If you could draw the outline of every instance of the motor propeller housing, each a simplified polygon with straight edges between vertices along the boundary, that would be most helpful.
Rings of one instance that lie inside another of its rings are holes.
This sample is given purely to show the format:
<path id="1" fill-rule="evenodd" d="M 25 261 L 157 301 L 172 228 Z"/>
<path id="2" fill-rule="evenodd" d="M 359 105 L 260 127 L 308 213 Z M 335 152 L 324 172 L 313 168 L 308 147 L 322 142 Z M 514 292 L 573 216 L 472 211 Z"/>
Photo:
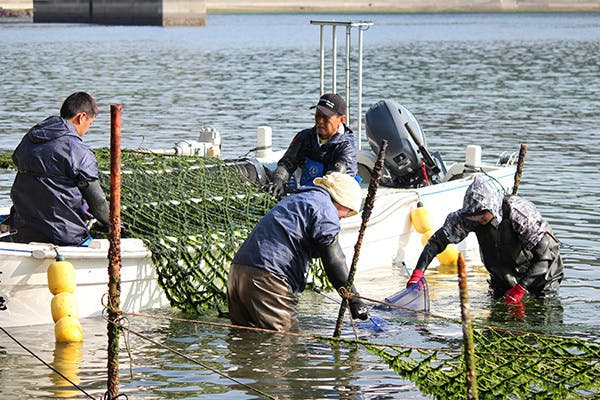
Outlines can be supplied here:
<path id="1" fill-rule="evenodd" d="M 365 115 L 365 122 L 368 141 L 373 152 L 377 154 L 383 140 L 388 140 L 388 145 L 384 160 L 384 165 L 390 177 L 389 185 L 400 187 L 417 187 L 441 181 L 440 173 L 445 170 L 439 154 L 432 157 L 426 149 L 426 140 L 420 124 L 411 112 L 403 106 L 389 100 L 381 100 L 372 106 Z"/>

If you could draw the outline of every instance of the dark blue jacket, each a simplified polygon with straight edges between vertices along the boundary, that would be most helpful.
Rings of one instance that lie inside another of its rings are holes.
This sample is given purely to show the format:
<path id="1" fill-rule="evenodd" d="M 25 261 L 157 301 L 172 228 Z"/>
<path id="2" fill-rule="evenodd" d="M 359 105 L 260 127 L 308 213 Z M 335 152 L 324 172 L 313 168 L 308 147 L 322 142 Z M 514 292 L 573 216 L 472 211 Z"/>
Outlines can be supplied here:
<path id="1" fill-rule="evenodd" d="M 321 176 L 334 169 L 335 163 L 340 162 L 345 165 L 347 173 L 352 176 L 356 176 L 358 172 L 357 157 L 357 151 L 355 146 L 353 133 L 348 127 L 344 126 L 345 130 L 343 134 L 338 133 L 333 136 L 324 144 L 320 144 L 316 128 L 313 126 L 312 128 L 303 130 L 296 134 L 285 153 L 277 165 L 283 165 L 291 176 L 298 167 L 302 168 L 307 158 L 323 164 L 323 170 Z"/>
<path id="2" fill-rule="evenodd" d="M 331 244 L 340 231 L 340 224 L 338 214 L 329 194 L 326 190 L 319 186 L 301 187 L 296 193 L 286 197 L 274 206 L 261 220 L 239 249 L 232 262 L 238 264 L 248 265 L 265 270 L 282 277 L 288 282 L 294 292 L 300 292 L 304 290 L 306 283 L 306 275 L 310 259 L 320 257 L 318 248 Z"/>
<path id="3" fill-rule="evenodd" d="M 11 211 L 11 227 L 17 230 L 14 240 L 18 242 L 28 242 L 33 241 L 53 243 L 59 245 L 78 245 L 85 241 L 90 235 L 85 223 L 82 209 L 83 197 L 77 185 L 78 182 L 88 182 L 98 179 L 97 161 L 90 147 L 84 143 L 71 123 L 61 117 L 53 116 L 32 127 L 19 144 L 13 154 L 13 159 L 18 171 L 11 190 L 11 197 L 13 204 Z"/>

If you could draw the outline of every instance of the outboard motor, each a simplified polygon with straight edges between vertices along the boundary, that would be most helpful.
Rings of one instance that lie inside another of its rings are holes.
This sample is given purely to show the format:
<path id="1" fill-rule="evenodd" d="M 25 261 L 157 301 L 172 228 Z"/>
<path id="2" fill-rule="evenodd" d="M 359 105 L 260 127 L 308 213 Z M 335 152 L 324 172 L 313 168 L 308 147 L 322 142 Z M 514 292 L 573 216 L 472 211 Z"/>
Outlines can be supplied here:
<path id="1" fill-rule="evenodd" d="M 384 159 L 384 164 L 388 177 L 381 183 L 388 186 L 410 188 L 425 186 L 441 182 L 445 168 L 439 153 L 432 155 L 427 151 L 425 138 L 419 123 L 411 112 L 401 105 L 396 104 L 390 100 L 382 100 L 373 105 L 365 114 L 365 123 L 368 141 L 373 151 L 377 155 L 383 140 L 388 140 L 388 145 Z"/>

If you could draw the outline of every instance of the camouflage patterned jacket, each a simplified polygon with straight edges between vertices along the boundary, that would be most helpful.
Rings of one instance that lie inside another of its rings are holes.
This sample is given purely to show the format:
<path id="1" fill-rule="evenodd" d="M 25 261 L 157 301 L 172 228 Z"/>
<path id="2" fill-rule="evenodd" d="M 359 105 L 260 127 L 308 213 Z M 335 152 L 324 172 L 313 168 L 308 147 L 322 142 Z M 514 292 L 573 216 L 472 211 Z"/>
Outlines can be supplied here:
<path id="1" fill-rule="evenodd" d="M 518 196 L 506 195 L 495 189 L 485 177 L 477 175 L 465 193 L 463 208 L 448 215 L 443 226 L 430 238 L 415 267 L 424 271 L 435 256 L 450 243 L 458 243 L 466 238 L 470 232 L 475 232 L 479 243 L 482 259 L 486 268 L 490 273 L 490 284 L 493 290 L 501 294 L 511 287 L 518 283 L 532 293 L 541 295 L 545 292 L 553 291 L 557 289 L 563 275 L 562 261 L 558 252 L 559 245 L 552 234 L 548 225 L 532 203 Z M 487 210 L 494 216 L 490 222 L 484 225 L 471 221 L 467 217 L 480 214 Z"/>

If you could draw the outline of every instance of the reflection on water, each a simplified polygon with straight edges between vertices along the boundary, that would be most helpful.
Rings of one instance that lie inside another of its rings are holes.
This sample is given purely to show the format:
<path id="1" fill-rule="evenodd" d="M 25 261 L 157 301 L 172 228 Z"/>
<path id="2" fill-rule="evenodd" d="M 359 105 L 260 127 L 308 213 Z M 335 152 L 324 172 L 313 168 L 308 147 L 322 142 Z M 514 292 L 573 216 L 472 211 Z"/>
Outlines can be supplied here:
<path id="1" fill-rule="evenodd" d="M 324 398 L 341 393 L 353 394 L 360 393 L 360 387 L 355 384 L 357 377 L 356 372 L 361 371 L 357 365 L 358 357 L 356 351 L 336 347 L 326 344 L 306 342 L 304 338 L 272 336 L 267 337 L 263 334 L 233 332 L 227 339 L 228 347 L 229 376 L 241 379 L 251 387 L 257 383 L 263 391 L 279 398 L 290 398 L 290 393 L 294 393 L 293 398 Z"/>
<path id="2" fill-rule="evenodd" d="M 511 322 L 512 327 L 517 329 L 520 327 L 536 327 L 537 330 L 551 334 L 558 334 L 557 328 L 563 325 L 563 315 L 564 311 L 561 299 L 556 297 L 550 298 L 527 298 L 521 304 L 516 306 L 503 303 L 501 300 L 490 301 L 490 314 L 488 318 L 482 322 L 487 325 L 501 325 L 506 326 L 506 321 Z"/>
<path id="3" fill-rule="evenodd" d="M 80 393 L 74 389 L 73 385 L 77 385 L 82 381 L 79 377 L 80 365 L 83 355 L 82 350 L 83 342 L 77 342 L 73 343 L 55 343 L 53 367 L 60 373 L 52 372 L 51 377 L 53 386 L 50 389 L 56 398 L 71 398 Z"/>
<path id="4" fill-rule="evenodd" d="M 418 118 L 424 129 L 430 150 L 440 152 L 447 163 L 463 160 L 465 144 L 482 144 L 484 161 L 493 162 L 502 151 L 518 151 L 520 143 L 529 144 L 519 193 L 536 204 L 561 241 L 566 276 L 557 299 L 524 299 L 524 313 L 492 299 L 487 290 L 487 273 L 477 260 L 469 260 L 469 292 L 474 322 L 559 333 L 577 333 L 597 340 L 600 323 L 600 284 L 597 279 L 600 220 L 600 185 L 596 184 L 600 157 L 600 14 L 426 14 L 420 15 L 355 15 L 351 20 L 370 19 L 376 23 L 365 34 L 363 109 L 386 97 L 404 104 Z M 63 99 L 75 90 L 87 90 L 98 99 L 102 112 L 84 139 L 94 147 L 109 146 L 109 103 L 123 103 L 123 146 L 128 147 L 170 147 L 180 139 L 194 139 L 201 125 L 215 126 L 223 135 L 223 154 L 228 157 L 239 156 L 255 145 L 255 128 L 261 125 L 272 125 L 274 146 L 283 149 L 296 131 L 313 124 L 311 106 L 318 95 L 318 30 L 307 21 L 331 16 L 289 15 L 209 15 L 207 28 L 108 27 L 71 24 L 5 24 L 0 21 L 0 151 L 11 151 L 28 128 L 58 110 Z M 396 376 L 379 359 L 360 350 L 336 349 L 319 342 L 298 338 L 288 339 L 206 327 L 141 319 L 138 328 L 156 340 L 175 347 L 248 384 L 284 398 L 423 398 L 413 384 Z M 188 398 L 227 399 L 260 398 L 256 393 L 146 342 L 131 337 L 133 378 L 129 377 L 126 351 L 121 354 L 122 391 L 143 399 Z M 455 345 L 462 334 L 460 325 L 452 321 L 459 317 L 456 268 L 432 265 L 428 271 L 433 316 L 424 320 L 393 312 L 379 312 L 391 328 L 378 334 L 362 328 L 358 334 L 377 341 L 427 347 Z M 54 347 L 52 326 L 17 330 L 18 337 L 45 359 L 75 373 L 81 385 L 98 399 L 104 393 L 106 377 L 106 329 L 102 321 L 83 320 L 85 336 L 80 361 Z M 44 398 L 69 388 L 10 341 L 0 341 L 0 397 Z M 338 306 L 313 292 L 301 296 L 301 329 L 329 336 L 333 332 Z M 371 276 L 360 276 L 359 289 L 368 297 L 382 299 L 404 287 L 406 275 L 398 266 Z M 3 172 L 0 176 L 0 205 L 8 204 L 8 193 L 14 174 Z M 355 121 L 356 99 L 350 99 L 352 125 Z M 32 382 L 31 375 L 43 377 Z"/>

